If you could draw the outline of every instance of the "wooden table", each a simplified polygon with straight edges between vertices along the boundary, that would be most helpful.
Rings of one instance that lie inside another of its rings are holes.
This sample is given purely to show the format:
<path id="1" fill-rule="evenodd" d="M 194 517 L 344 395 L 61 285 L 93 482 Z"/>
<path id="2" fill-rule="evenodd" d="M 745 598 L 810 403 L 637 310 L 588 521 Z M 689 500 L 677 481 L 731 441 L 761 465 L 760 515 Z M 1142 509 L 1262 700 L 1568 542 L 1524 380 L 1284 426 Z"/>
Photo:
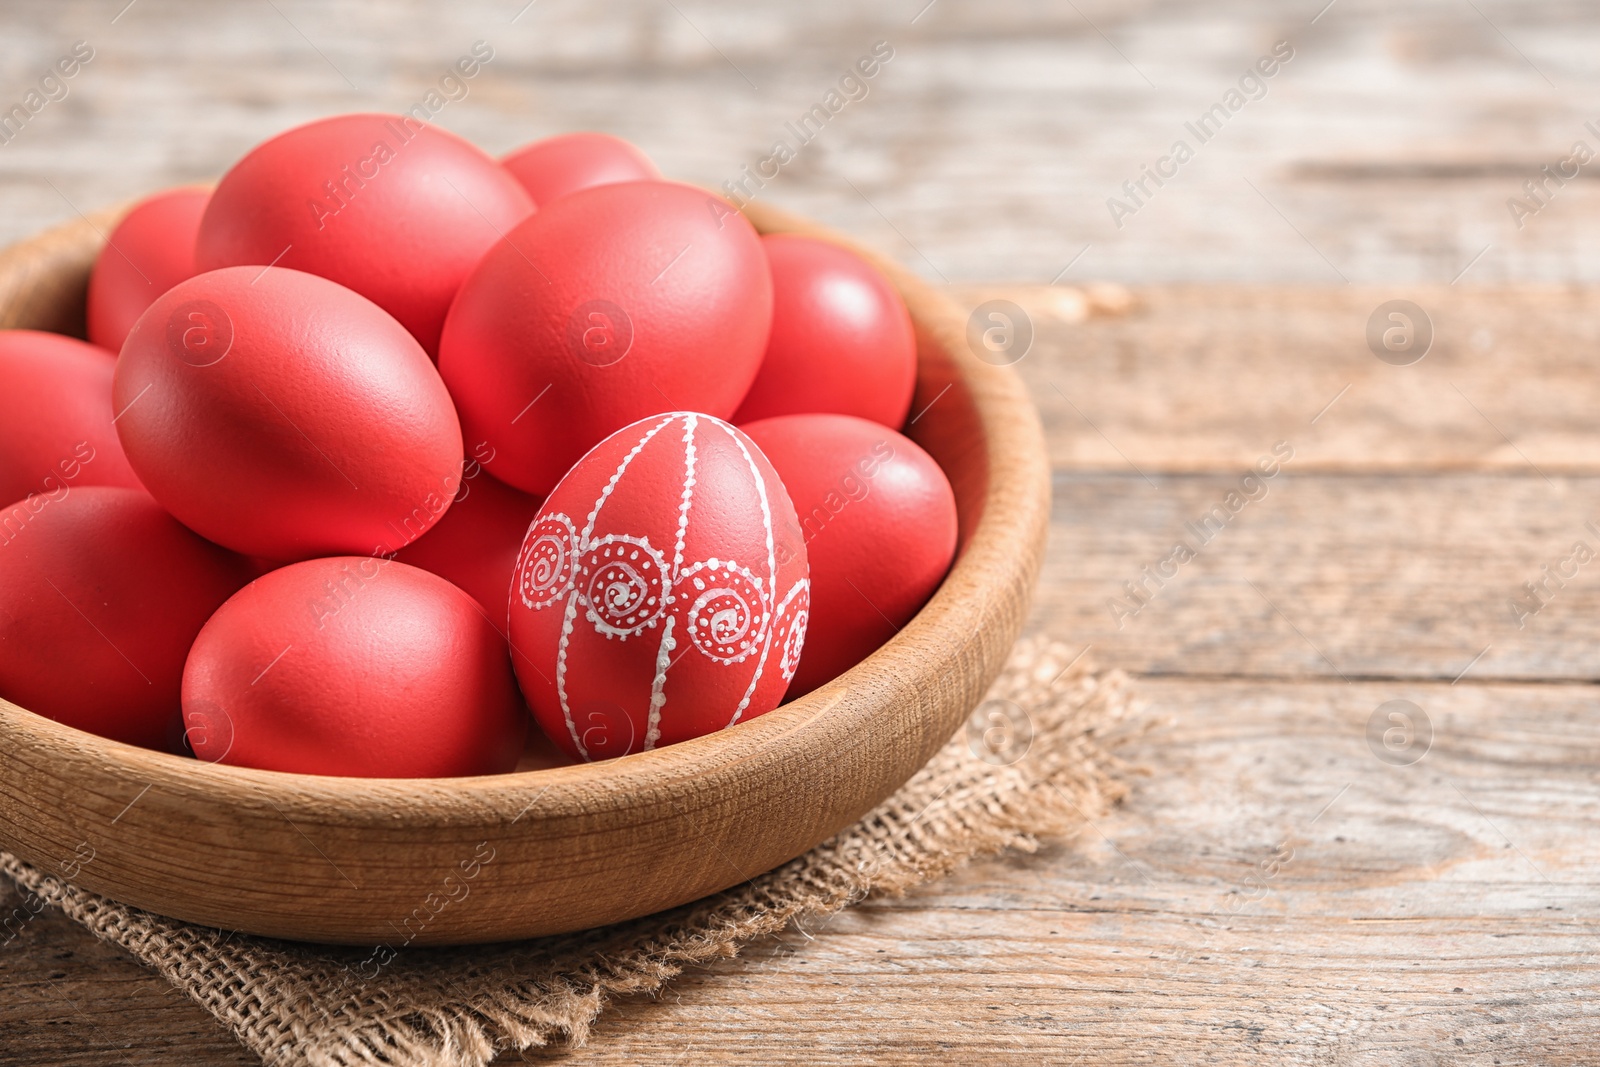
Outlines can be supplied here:
<path id="1" fill-rule="evenodd" d="M 636 137 L 673 173 L 715 185 L 755 154 L 876 38 L 898 50 L 875 89 L 763 196 L 876 240 L 972 304 L 1001 295 L 1027 308 L 1038 338 L 1019 366 L 1044 412 L 1057 469 L 1053 542 L 1032 625 L 1131 673 L 1161 728 L 1130 754 L 1150 772 L 1072 847 L 984 863 L 903 899 L 873 901 L 608 1013 L 586 1051 L 527 1056 L 579 1064 L 960 1062 L 1031 1063 L 1581 1064 L 1600 1059 L 1595 1009 L 1600 735 L 1600 559 L 1571 565 L 1575 541 L 1600 554 L 1600 379 L 1600 294 L 1594 244 L 1600 185 L 1576 179 L 1519 230 L 1504 202 L 1584 131 L 1600 19 L 1591 8 L 1419 1 L 1399 11 L 1357 0 L 1297 11 L 1255 0 L 1208 4 L 937 4 L 875 14 L 841 0 L 754 11 L 717 4 L 616 3 L 599 17 L 574 5 L 451 4 L 448 10 L 240 6 L 209 16 L 145 0 L 112 21 L 112 6 L 8 11 L 4 69 L 29 71 L 82 37 L 100 50 L 69 96 L 0 150 L 0 230 L 7 238 L 157 184 L 212 176 L 249 143 L 295 120 L 342 107 L 405 107 L 461 47 L 493 30 L 500 64 L 439 120 L 499 150 L 548 129 L 594 124 Z M 0 1063 L 246 1064 L 251 1059 L 180 994 L 51 913 L 0 952 Z M 1279 38 L 1296 41 L 1296 58 L 1174 182 L 1117 231 L 1103 202 Z M 1280 441 L 1294 454 L 1160 589 L 1133 615 L 1125 594 Z M 1427 357 L 1405 368 L 1378 361 L 1364 338 L 1374 308 L 1401 297 L 1426 309 L 1436 335 Z M 1021 284 L 1053 278 L 1088 244 L 1065 277 L 1212 283 L 1138 289 L 1134 312 L 1079 321 L 1071 292 Z M 1420 707 L 1432 742 L 1418 762 L 1382 744 L 1391 700 Z M 1523 583 L 1545 581 L 1545 566 L 1571 574 L 1531 613 Z"/>
<path id="2" fill-rule="evenodd" d="M 1033 624 L 1135 674 L 1151 714 L 1169 721 L 1129 755 L 1148 768 L 1126 804 L 1091 827 L 1075 847 L 988 862 L 901 900 L 872 900 L 824 924 L 676 982 L 661 1000 L 624 1003 L 572 1063 L 770 1062 L 857 1063 L 912 1058 L 1002 1062 L 1589 1063 L 1598 1051 L 1594 1019 L 1600 739 L 1592 682 L 1600 671 L 1600 558 L 1587 564 L 1519 628 L 1509 602 L 1582 541 L 1600 551 L 1600 443 L 1591 421 L 1600 390 L 1589 364 L 1600 327 L 1600 290 L 1410 290 L 1437 328 L 1432 352 L 1409 368 L 1379 362 L 1363 340 L 1367 317 L 1393 290 L 1210 286 L 1144 290 L 1129 316 L 1068 323 L 1053 311 L 1059 289 L 965 290 L 969 302 L 1004 292 L 1028 311 L 1039 337 L 1020 365 L 1044 411 L 1057 461 L 1054 538 Z M 0 1061 L 129 1064 L 249 1062 L 201 1012 L 121 955 L 47 913 L 0 955 Z M 1294 456 L 1132 617 L 1123 585 L 1163 559 L 1277 442 L 1289 442 Z M 1368 722 L 1393 699 L 1420 706 L 1433 740 L 1398 752 L 1368 744 Z"/>

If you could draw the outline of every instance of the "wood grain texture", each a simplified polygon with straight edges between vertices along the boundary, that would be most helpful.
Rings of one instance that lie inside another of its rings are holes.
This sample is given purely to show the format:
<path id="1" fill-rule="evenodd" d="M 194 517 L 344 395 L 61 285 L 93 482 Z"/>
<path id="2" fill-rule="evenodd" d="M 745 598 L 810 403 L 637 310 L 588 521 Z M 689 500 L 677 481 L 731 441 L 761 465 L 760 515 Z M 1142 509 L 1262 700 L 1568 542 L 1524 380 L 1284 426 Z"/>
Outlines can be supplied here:
<path id="1" fill-rule="evenodd" d="M 852 823 L 897 789 L 946 742 L 998 673 L 1023 622 L 1041 560 L 1048 517 L 1048 470 L 1038 419 L 1015 375 L 966 351 L 965 317 L 913 276 L 885 261 L 911 312 L 918 336 L 917 422 L 911 432 L 949 474 L 961 523 L 957 562 L 930 602 L 882 648 L 834 682 L 738 727 L 622 760 L 472 779 L 406 781 L 320 778 L 206 764 L 107 741 L 57 724 L 0 700 L 0 846 L 49 871 L 68 863 L 81 886 L 161 914 L 246 933 L 348 944 L 458 944 L 515 939 L 617 922 L 700 898 L 786 862 Z M 77 293 L 83 246 L 98 230 L 87 218 L 0 255 L 0 303 L 17 323 L 66 320 L 62 294 Z M 751 213 L 759 229 L 839 237 L 759 204 Z M 449 908 L 439 903 L 464 878 L 472 879 L 472 906 Z"/>

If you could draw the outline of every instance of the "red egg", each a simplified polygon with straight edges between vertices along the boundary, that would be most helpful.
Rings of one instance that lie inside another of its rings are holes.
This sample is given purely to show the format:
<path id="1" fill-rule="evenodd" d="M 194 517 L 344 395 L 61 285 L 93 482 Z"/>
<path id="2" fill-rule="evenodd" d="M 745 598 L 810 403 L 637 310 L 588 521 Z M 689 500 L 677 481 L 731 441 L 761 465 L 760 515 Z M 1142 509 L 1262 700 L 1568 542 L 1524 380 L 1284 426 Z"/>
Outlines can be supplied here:
<path id="1" fill-rule="evenodd" d="M 878 270 L 849 249 L 824 240 L 801 235 L 779 234 L 762 237 L 770 265 L 774 286 L 773 327 L 760 371 L 733 420 L 739 424 L 783 414 L 832 413 L 859 416 L 897 429 L 906 421 L 916 379 L 916 340 L 912 321 L 902 298 Z"/>
<path id="2" fill-rule="evenodd" d="M 275 264 L 312 273 L 340 283 L 371 299 L 401 322 L 432 356 L 437 352 L 441 323 L 462 280 L 494 242 L 534 210 L 532 202 L 510 173 L 472 144 L 435 126 L 408 117 L 382 114 L 350 114 L 319 120 L 285 132 L 253 149 L 221 179 L 202 222 L 196 245 L 196 265 L 202 272 L 230 266 Z"/>
<path id="3" fill-rule="evenodd" d="M 248 562 L 186 530 L 142 490 L 86 486 L 63 491 L 63 496 L 35 496 L 0 513 L 0 696 L 48 718 L 109 738 L 152 748 L 167 747 L 178 721 L 181 676 L 188 649 L 208 617 L 254 575 Z"/>
<path id="4" fill-rule="evenodd" d="M 771 321 L 771 280 L 759 239 L 749 223 L 720 199 L 688 186 L 665 182 L 631 182 L 590 188 L 556 201 L 514 230 L 491 250 L 464 284 L 444 328 L 439 364 L 471 441 L 488 441 L 496 456 L 486 464 L 492 474 L 526 492 L 544 495 L 589 448 L 631 421 L 679 408 L 724 417 L 731 415 L 756 374 Z"/>
<path id="5" fill-rule="evenodd" d="M 942 581 L 954 557 L 957 541 L 957 515 L 953 492 L 943 471 L 923 449 L 902 435 L 879 424 L 849 416 L 820 414 L 778 417 L 748 424 L 742 428 L 763 450 L 782 479 L 795 506 L 807 548 L 811 582 L 811 629 L 790 690 L 791 697 L 807 693 L 852 667 L 888 640 L 916 614 Z"/>
<path id="6" fill-rule="evenodd" d="M 33 494 L 58 494 L 75 485 L 100 485 L 138 488 L 140 483 L 126 459 L 113 424 L 112 386 L 115 358 L 106 351 L 70 337 L 29 330 L 0 330 L 0 506 Z"/>
<path id="7" fill-rule="evenodd" d="M 459 485 L 463 446 L 457 416 L 439 375 L 411 334 L 373 303 L 325 278 L 279 268 L 239 267 L 203 274 L 180 284 L 156 301 L 135 326 L 116 365 L 114 396 L 120 414 L 117 429 L 130 461 L 151 493 L 186 525 L 212 540 L 246 554 L 278 561 L 336 554 L 377 554 L 395 551 L 428 530 L 446 510 Z"/>
<path id="8" fill-rule="evenodd" d="M 581 189 L 599 185 L 631 181 L 660 179 L 660 172 L 643 152 L 623 139 L 599 132 L 574 132 L 545 138 L 522 147 L 504 156 L 501 163 L 540 206 Z"/>
<path id="9" fill-rule="evenodd" d="M 540 499 L 510 488 L 481 470 L 475 461 L 467 463 L 467 476 L 449 510 L 430 531 L 394 556 L 398 561 L 427 570 L 447 579 L 475 597 L 498 630 L 505 628 L 513 570 L 526 532 L 539 511 Z"/>
<path id="10" fill-rule="evenodd" d="M 442 578 L 405 564 L 371 557 L 333 557 L 292 564 L 257 579 L 225 603 L 199 633 L 183 674 L 183 718 L 196 756 L 207 761 L 279 771 L 340 776 L 410 778 L 497 774 L 513 769 L 522 751 L 529 720 L 514 681 L 504 639 L 470 596 Z"/>
<path id="11" fill-rule="evenodd" d="M 120 220 L 97 258 L 90 277 L 87 299 L 87 325 L 89 340 L 113 352 L 119 351 L 128 332 L 145 309 L 161 294 L 196 273 L 194 251 L 200 221 L 211 195 L 208 189 L 188 187 L 164 191 L 140 201 Z"/>
<path id="12" fill-rule="evenodd" d="M 673 413 L 642 420 L 605 439 L 574 468 L 547 499 L 521 550 L 511 599 L 511 638 L 519 683 L 545 733 L 570 754 L 592 761 L 647 750 L 723 729 L 777 707 L 792 676 L 805 638 L 809 589 L 805 547 L 787 494 L 766 459 L 744 434 L 719 419 L 697 414 Z"/>

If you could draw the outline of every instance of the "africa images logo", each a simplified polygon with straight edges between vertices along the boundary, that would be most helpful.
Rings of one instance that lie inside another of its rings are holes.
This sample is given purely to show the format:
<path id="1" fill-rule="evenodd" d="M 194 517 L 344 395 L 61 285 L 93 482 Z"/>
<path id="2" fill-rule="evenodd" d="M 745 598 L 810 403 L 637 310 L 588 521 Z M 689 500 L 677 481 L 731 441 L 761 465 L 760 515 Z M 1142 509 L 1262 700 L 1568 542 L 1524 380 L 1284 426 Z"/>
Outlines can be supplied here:
<path id="1" fill-rule="evenodd" d="M 1263 99 L 1268 93 L 1268 79 L 1274 77 L 1296 54 L 1287 40 L 1277 42 L 1270 53 L 1262 56 L 1239 77 L 1236 87 L 1229 88 L 1221 98 L 1184 127 L 1196 140 L 1194 148 L 1182 137 L 1174 142 L 1167 154 L 1142 167 L 1138 176 L 1123 183 L 1122 191 L 1126 198 L 1108 197 L 1106 201 L 1111 220 L 1119 230 L 1124 226 L 1126 217 L 1137 214 L 1168 181 L 1176 177 L 1183 166 L 1195 158 L 1199 148 L 1217 136 L 1228 121 L 1249 103 Z"/>

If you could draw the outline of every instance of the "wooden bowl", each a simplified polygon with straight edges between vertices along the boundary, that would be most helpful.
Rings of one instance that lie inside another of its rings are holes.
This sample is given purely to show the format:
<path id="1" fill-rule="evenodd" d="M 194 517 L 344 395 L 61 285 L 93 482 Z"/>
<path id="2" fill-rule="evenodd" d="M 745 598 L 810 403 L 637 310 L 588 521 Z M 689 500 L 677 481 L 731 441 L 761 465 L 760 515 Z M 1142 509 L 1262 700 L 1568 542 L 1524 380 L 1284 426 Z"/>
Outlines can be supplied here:
<path id="1" fill-rule="evenodd" d="M 897 789 L 958 730 L 1000 669 L 1023 622 L 1042 556 L 1049 510 L 1049 467 L 1037 414 L 1015 374 L 977 359 L 966 347 L 965 315 L 909 273 L 870 255 L 905 296 L 918 329 L 919 373 L 911 434 L 948 472 L 958 502 L 961 546 L 956 564 L 930 603 L 886 645 L 830 685 L 735 728 L 666 748 L 600 763 L 464 779 L 384 780 L 306 776 L 214 765 L 107 741 L 0 702 L 0 846 L 47 872 L 63 874 L 82 887 L 161 915 L 258 935 L 347 944 L 459 944 L 515 939 L 598 926 L 674 906 L 739 883 L 799 855 L 858 819 Z M 57 228 L 0 253 L 0 325 L 82 334 L 86 274 L 117 217 L 115 211 Z M 766 207 L 752 206 L 746 213 L 761 232 L 796 232 L 849 241 Z"/>

